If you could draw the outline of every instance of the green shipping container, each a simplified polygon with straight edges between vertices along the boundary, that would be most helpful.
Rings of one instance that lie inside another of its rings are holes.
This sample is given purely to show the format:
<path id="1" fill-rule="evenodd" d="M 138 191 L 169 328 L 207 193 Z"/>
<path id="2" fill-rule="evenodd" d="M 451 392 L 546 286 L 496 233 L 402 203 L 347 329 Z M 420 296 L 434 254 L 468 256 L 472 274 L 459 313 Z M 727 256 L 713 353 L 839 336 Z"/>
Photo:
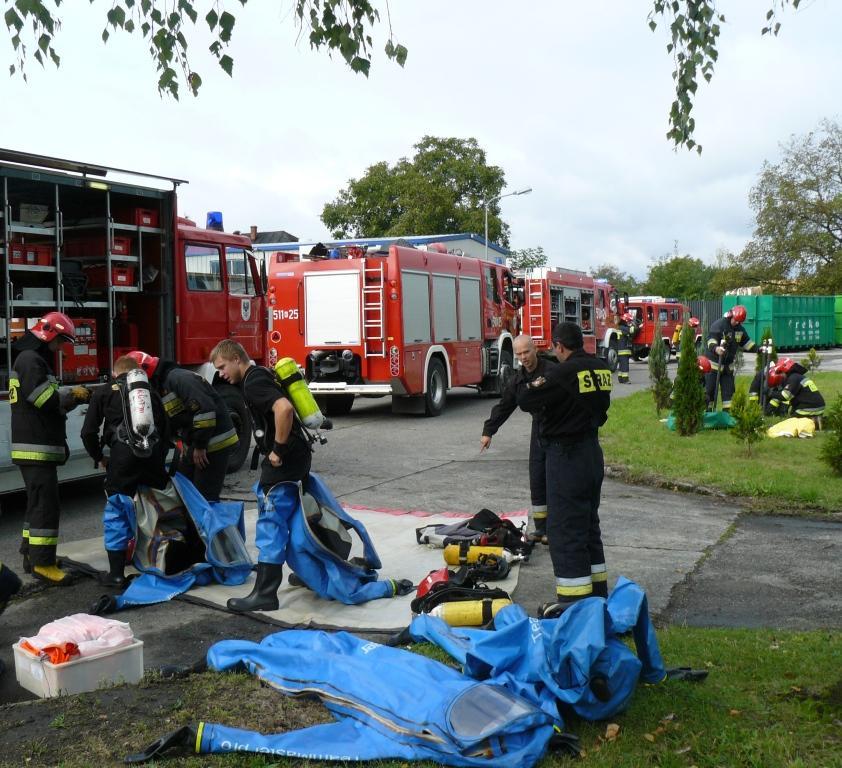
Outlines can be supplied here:
<path id="1" fill-rule="evenodd" d="M 838 338 L 836 324 L 836 304 L 838 300 L 833 296 L 782 296 L 770 295 L 748 296 L 727 296 L 723 296 L 723 313 L 739 303 L 747 308 L 747 318 L 744 326 L 753 341 L 759 343 L 763 330 L 770 327 L 775 347 L 782 350 L 808 349 L 834 346 Z"/>
<path id="2" fill-rule="evenodd" d="M 835 298 L 835 341 L 837 345 L 842 345 L 842 296 L 837 295 Z"/>

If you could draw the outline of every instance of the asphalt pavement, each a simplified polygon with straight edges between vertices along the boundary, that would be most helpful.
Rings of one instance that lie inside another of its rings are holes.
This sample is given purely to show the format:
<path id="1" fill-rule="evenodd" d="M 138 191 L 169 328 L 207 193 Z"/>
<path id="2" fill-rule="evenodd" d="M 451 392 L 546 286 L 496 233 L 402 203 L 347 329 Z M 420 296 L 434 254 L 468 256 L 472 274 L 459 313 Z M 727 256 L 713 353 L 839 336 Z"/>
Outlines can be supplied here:
<path id="1" fill-rule="evenodd" d="M 623 484 L 609 476 L 604 483 L 601 516 L 611 583 L 620 573 L 640 583 L 646 590 L 655 620 L 701 626 L 799 628 L 842 628 L 842 598 L 837 591 L 842 579 L 842 515 L 814 519 L 747 516 L 735 500 Z M 438 418 L 391 415 L 388 399 L 359 399 L 348 416 L 337 418 L 327 446 L 318 448 L 313 465 L 342 502 L 361 505 L 417 509 L 431 512 L 524 509 L 529 505 L 527 472 L 529 417 L 517 411 L 503 427 L 486 453 L 479 454 L 481 427 L 495 401 L 468 390 L 456 390 L 449 395 L 446 412 Z M 180 601 L 121 613 L 144 643 L 145 668 L 194 663 L 214 641 L 229 637 L 259 638 L 278 629 L 262 621 Z M 26 577 L 24 598 L 13 601 L 0 619 L 0 659 L 13 667 L 11 644 L 54 618 L 85 610 L 103 590 L 90 578 L 83 578 L 73 587 L 42 589 Z M 86 481 L 63 489 L 62 537 L 71 540 L 97 535 L 101 530 L 102 491 L 98 482 Z M 539 545 L 522 571 L 514 596 L 533 615 L 538 604 L 553 597 L 553 575 L 547 548 Z M 5 497 L 0 525 L 0 559 L 18 567 L 16 550 L 24 502 L 21 494 Z M 225 493 L 233 498 L 248 498 L 256 474 L 244 469 L 229 477 Z M 0 677 L 0 704 L 33 698 L 17 685 L 12 669 Z M 646 363 L 632 363 L 632 386 L 617 387 L 618 398 L 647 386 Z M 842 349 L 824 354 L 823 370 L 842 370 Z M 407 521 L 407 536 L 413 536 L 414 520 Z"/>

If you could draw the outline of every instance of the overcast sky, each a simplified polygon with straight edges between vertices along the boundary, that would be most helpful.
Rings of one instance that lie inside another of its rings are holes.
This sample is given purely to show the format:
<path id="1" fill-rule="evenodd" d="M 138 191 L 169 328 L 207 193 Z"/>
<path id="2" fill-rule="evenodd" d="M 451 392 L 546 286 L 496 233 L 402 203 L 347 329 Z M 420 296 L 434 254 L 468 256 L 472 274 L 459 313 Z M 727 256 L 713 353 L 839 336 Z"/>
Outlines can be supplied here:
<path id="1" fill-rule="evenodd" d="M 202 44 L 194 46 L 194 66 L 205 79 L 198 99 L 185 94 L 180 102 L 157 96 L 155 69 L 142 42 L 116 32 L 105 46 L 100 37 L 107 3 L 62 3 L 63 25 L 55 43 L 63 60 L 59 70 L 29 63 L 29 83 L 0 74 L 0 146 L 187 179 L 180 195 L 180 211 L 203 222 L 206 210 L 223 210 L 227 229 L 284 229 L 307 241 L 329 236 L 319 218 L 323 205 L 374 162 L 408 156 L 422 135 L 474 137 L 506 174 L 508 191 L 532 186 L 532 194 L 503 200 L 502 216 L 511 226 L 512 248 L 543 246 L 553 265 L 584 269 L 606 262 L 642 278 L 651 260 L 677 249 L 712 263 L 718 248 L 738 251 L 751 235 L 754 216 L 746 200 L 764 162 L 779 159 L 781 142 L 811 130 L 824 118 L 839 119 L 842 108 L 842 3 L 826 0 L 804 1 L 799 11 L 785 13 L 779 38 L 759 36 L 771 0 L 722 0 L 718 7 L 726 16 L 715 77 L 710 85 L 700 87 L 695 114 L 703 155 L 673 150 L 665 138 L 672 87 L 672 60 L 665 52 L 666 32 L 648 30 L 648 0 L 520 1 L 498 0 L 393 0 L 390 9 L 395 38 L 410 49 L 404 70 L 382 55 L 385 25 L 375 31 L 376 56 L 369 79 L 351 73 L 340 58 L 310 51 L 305 35 L 298 41 L 290 0 L 228 4 L 238 17 L 231 54 L 235 60 L 233 81 L 219 69 Z M 0 49 L 11 64 L 11 48 L 5 35 Z"/>

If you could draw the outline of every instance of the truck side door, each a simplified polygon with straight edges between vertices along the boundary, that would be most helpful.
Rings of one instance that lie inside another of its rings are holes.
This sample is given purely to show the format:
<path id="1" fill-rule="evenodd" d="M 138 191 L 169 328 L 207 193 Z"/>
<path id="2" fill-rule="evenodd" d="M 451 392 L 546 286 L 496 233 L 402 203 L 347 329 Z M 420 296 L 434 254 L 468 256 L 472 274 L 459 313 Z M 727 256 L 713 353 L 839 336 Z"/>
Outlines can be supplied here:
<path id="1" fill-rule="evenodd" d="M 265 338 L 265 318 L 261 310 L 260 291 L 256 283 L 253 268 L 254 258 L 245 249 L 228 246 L 226 250 L 227 302 L 228 337 L 240 343 L 252 358 L 260 361 L 263 357 Z"/>
<path id="2" fill-rule="evenodd" d="M 179 360 L 180 364 L 198 364 L 206 362 L 213 346 L 228 335 L 227 299 L 222 270 L 222 257 L 220 245 L 185 242 L 183 255 L 186 286 L 185 300 L 178 318 L 178 333 L 181 340 Z"/>

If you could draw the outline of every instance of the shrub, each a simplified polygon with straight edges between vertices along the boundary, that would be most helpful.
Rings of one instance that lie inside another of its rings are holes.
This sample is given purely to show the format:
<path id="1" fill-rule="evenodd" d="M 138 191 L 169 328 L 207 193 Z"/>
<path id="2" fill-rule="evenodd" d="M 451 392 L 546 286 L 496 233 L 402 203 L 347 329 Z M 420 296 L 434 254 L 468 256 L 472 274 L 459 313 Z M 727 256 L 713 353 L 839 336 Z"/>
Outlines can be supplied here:
<path id="1" fill-rule="evenodd" d="M 826 432 L 825 438 L 821 446 L 820 454 L 821 458 L 831 469 L 835 475 L 842 476 L 842 394 L 840 394 L 829 408 L 824 413 L 823 422 Z"/>
<path id="2" fill-rule="evenodd" d="M 705 391 L 701 385 L 693 336 L 695 330 L 687 323 L 682 330 L 680 342 L 680 352 L 677 371 L 673 391 L 673 413 L 677 434 L 685 436 L 694 434 L 702 428 L 705 408 Z"/>
<path id="3" fill-rule="evenodd" d="M 653 341 L 649 352 L 648 363 L 649 377 L 657 414 L 660 416 L 661 411 L 669 408 L 671 384 L 667 371 L 667 356 L 665 346 L 662 341 L 661 324 L 656 317 L 653 333 Z"/>
<path id="4" fill-rule="evenodd" d="M 801 364 L 805 369 L 813 371 L 817 370 L 820 368 L 822 361 L 822 356 L 818 354 L 814 347 L 807 352 L 807 357 L 802 360 Z"/>
<path id="5" fill-rule="evenodd" d="M 743 385 L 738 387 L 732 399 L 731 410 L 731 415 L 737 423 L 730 430 L 737 440 L 744 444 L 747 456 L 751 456 L 752 445 L 762 439 L 765 435 L 765 424 L 759 403 L 755 400 L 749 400 L 747 387 Z"/>

